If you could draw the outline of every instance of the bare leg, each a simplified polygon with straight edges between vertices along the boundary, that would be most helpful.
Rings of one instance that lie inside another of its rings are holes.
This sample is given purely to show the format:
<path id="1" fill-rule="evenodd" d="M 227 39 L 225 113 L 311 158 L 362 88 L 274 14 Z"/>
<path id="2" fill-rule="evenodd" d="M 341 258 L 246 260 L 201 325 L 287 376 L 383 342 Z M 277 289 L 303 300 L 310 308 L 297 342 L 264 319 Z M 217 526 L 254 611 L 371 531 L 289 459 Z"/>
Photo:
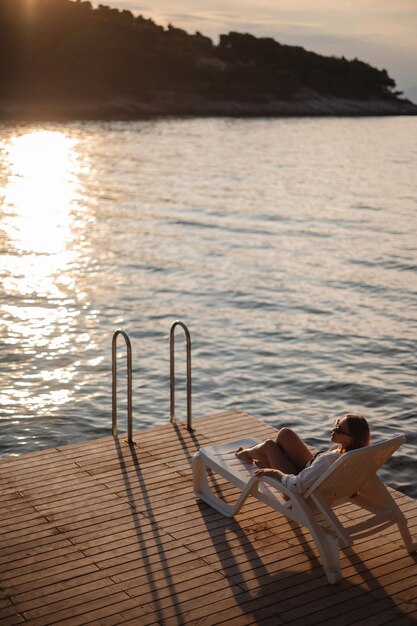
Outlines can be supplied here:
<path id="1" fill-rule="evenodd" d="M 281 428 L 277 437 L 276 442 L 297 469 L 297 473 L 305 467 L 307 463 L 313 459 L 314 455 L 308 447 L 291 428 Z"/>
<path id="2" fill-rule="evenodd" d="M 247 448 L 245 449 L 241 447 L 239 447 L 236 451 L 235 455 L 239 458 L 247 463 L 252 464 L 254 461 L 256 454 L 255 448 L 259 448 L 260 444 L 257 445 L 252 448 Z"/>
<path id="3" fill-rule="evenodd" d="M 290 428 L 284 428 L 279 431 L 276 441 L 270 439 L 250 448 L 244 449 L 239 448 L 236 453 L 237 457 L 248 463 L 255 463 L 264 467 L 278 469 L 285 473 L 298 474 L 313 457 L 313 454 L 300 438 Z"/>
<path id="4" fill-rule="evenodd" d="M 269 448 L 277 447 L 275 442 L 271 439 L 246 449 L 240 448 L 236 451 L 236 456 L 246 462 L 252 464 L 254 461 L 258 466 L 269 467 L 273 467 L 269 464 L 270 462 L 270 455 L 274 453 Z"/>
<path id="5" fill-rule="evenodd" d="M 281 447 L 272 438 L 252 447 L 244 449 L 240 448 L 236 451 L 236 456 L 246 462 L 251 463 L 255 462 L 256 465 L 267 468 L 279 469 L 286 473 L 299 473 L 297 468 L 283 451 Z"/>

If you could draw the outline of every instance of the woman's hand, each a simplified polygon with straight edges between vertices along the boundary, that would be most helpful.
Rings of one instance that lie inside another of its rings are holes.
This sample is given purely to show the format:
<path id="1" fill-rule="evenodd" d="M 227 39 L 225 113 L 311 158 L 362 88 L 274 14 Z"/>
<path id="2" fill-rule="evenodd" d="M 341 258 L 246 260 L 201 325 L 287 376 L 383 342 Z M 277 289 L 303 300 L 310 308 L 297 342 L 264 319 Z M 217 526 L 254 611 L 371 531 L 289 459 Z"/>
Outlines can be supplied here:
<path id="1" fill-rule="evenodd" d="M 255 471 L 255 475 L 258 477 L 266 476 L 273 477 L 280 480 L 282 476 L 282 472 L 280 470 L 267 468 L 263 469 L 260 468 Z"/>

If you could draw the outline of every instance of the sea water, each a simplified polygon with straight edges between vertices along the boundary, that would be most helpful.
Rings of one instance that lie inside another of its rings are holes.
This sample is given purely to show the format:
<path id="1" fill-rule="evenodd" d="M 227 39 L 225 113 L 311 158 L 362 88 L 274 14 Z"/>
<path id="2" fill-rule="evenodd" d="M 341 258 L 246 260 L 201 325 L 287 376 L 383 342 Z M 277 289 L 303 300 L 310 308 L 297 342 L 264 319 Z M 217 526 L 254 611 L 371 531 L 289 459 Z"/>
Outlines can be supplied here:
<path id="1" fill-rule="evenodd" d="M 417 498 L 417 437 L 416 381 L 417 279 L 416 224 L 417 195 L 417 117 L 380 118 L 228 119 L 168 119 L 128 122 L 48 124 L 3 124 L 0 128 L 1 320 L 0 455 L 15 454 L 111 434 L 111 339 L 117 327 L 128 332 L 132 342 L 134 428 L 169 423 L 169 329 L 174 319 L 182 319 L 190 329 L 192 344 L 193 411 L 195 417 L 237 407 L 277 427 L 287 424 L 318 449 L 327 445 L 333 420 L 352 410 L 368 417 L 375 440 L 404 432 L 408 439 L 382 474 L 388 483 Z M 180 329 L 176 333 L 177 419 L 186 419 L 184 337 Z M 125 350 L 119 338 L 119 426 L 125 430 Z"/>

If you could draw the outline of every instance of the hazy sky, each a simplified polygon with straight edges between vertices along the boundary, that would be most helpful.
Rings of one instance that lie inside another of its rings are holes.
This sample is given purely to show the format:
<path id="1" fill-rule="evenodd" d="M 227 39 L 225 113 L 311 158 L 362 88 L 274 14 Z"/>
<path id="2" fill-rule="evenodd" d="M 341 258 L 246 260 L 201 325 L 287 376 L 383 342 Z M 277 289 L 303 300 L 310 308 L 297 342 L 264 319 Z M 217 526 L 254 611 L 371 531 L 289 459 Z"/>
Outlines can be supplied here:
<path id="1" fill-rule="evenodd" d="M 385 68 L 407 96 L 417 102 L 417 0 L 197 0 L 154 0 L 148 4 L 146 0 L 99 0 L 102 4 L 131 10 L 135 15 L 140 14 L 164 26 L 170 23 L 191 33 L 198 30 L 217 42 L 219 34 L 234 30 L 251 33 L 258 36 L 270 36 L 282 43 L 298 45 L 319 53 L 346 57 L 350 59 L 356 57 L 379 68 Z"/>

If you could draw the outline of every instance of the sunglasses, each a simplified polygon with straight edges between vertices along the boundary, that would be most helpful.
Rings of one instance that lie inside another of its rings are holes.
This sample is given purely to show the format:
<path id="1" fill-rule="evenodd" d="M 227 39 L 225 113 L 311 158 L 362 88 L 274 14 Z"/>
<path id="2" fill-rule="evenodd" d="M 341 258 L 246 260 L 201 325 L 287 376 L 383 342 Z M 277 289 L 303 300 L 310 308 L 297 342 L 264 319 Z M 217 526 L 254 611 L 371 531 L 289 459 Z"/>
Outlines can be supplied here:
<path id="1" fill-rule="evenodd" d="M 340 427 L 340 421 L 339 419 L 335 421 L 334 426 L 334 432 L 338 433 L 339 434 L 343 434 L 347 436 L 351 437 L 350 433 L 347 432 Z"/>

